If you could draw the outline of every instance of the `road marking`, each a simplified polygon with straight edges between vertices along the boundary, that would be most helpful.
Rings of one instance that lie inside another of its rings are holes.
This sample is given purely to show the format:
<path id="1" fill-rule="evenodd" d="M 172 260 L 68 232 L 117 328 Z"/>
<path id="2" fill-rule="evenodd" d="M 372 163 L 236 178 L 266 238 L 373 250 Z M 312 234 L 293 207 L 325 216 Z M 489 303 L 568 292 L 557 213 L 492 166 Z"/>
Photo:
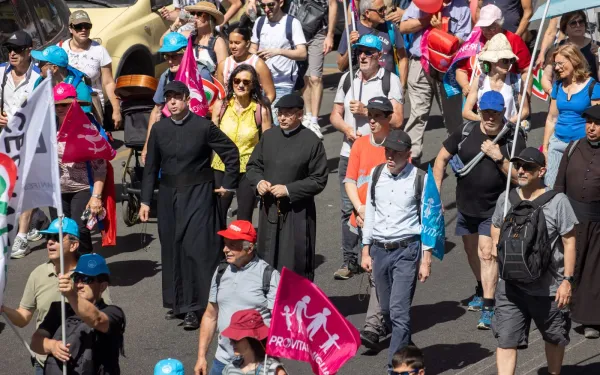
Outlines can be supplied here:
<path id="1" fill-rule="evenodd" d="M 544 359 L 533 368 L 527 372 L 522 375 L 526 375 L 531 373 L 531 372 L 536 370 L 540 368 L 540 366 L 544 364 L 546 361 L 545 356 L 545 352 L 524 363 L 523 365 L 525 365 L 528 363 L 541 357 Z M 587 340 L 586 338 L 582 338 L 577 344 L 569 346 L 565 349 L 565 354 L 574 348 L 578 346 Z M 522 366 L 517 366 L 520 367 Z"/>

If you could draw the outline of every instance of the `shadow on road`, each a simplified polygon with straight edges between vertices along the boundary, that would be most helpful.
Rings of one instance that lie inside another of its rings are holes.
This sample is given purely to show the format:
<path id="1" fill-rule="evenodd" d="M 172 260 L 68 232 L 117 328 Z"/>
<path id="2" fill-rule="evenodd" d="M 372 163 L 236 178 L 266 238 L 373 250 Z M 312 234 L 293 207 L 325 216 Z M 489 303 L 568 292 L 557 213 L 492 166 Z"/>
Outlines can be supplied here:
<path id="1" fill-rule="evenodd" d="M 484 359 L 493 355 L 494 353 L 488 349 L 483 347 L 478 343 L 463 343 L 459 344 L 436 344 L 428 347 L 422 348 L 426 361 L 427 367 L 427 373 L 435 374 L 439 374 L 452 369 L 456 370 L 465 368 Z"/>
<path id="2" fill-rule="evenodd" d="M 143 249 L 147 246 L 152 243 L 154 239 L 154 235 L 151 233 L 130 233 L 124 236 L 117 236 L 117 247 L 110 247 L 102 248 L 100 247 L 97 249 L 100 254 L 106 258 L 122 253 L 134 252 Z"/>
<path id="3" fill-rule="evenodd" d="M 595 363 L 591 363 L 586 365 L 567 365 L 562 367 L 561 374 L 564 375 L 583 375 L 600 374 L 600 361 Z M 548 370 L 546 366 L 542 368 L 538 369 L 537 375 L 544 375 L 548 374 Z"/>
<path id="4" fill-rule="evenodd" d="M 466 313 L 465 309 L 461 307 L 460 303 L 456 301 L 442 301 L 434 304 L 412 306 L 411 311 L 411 316 L 412 334 L 426 330 L 437 324 L 456 320 Z"/>
<path id="5" fill-rule="evenodd" d="M 110 263 L 111 279 L 111 286 L 132 286 L 146 278 L 154 277 L 161 269 L 158 262 L 149 260 L 128 260 L 126 261 L 118 261 Z"/>
<path id="6" fill-rule="evenodd" d="M 328 169 L 330 174 L 335 173 L 337 174 L 338 172 L 338 168 L 339 160 L 340 160 L 339 156 L 337 156 L 330 159 L 328 159 L 327 164 Z"/>
<path id="7" fill-rule="evenodd" d="M 367 311 L 369 300 L 367 296 L 360 294 L 355 294 L 348 296 L 335 296 L 329 297 L 330 300 L 335 306 L 342 315 L 346 316 L 361 314 L 365 313 Z"/>

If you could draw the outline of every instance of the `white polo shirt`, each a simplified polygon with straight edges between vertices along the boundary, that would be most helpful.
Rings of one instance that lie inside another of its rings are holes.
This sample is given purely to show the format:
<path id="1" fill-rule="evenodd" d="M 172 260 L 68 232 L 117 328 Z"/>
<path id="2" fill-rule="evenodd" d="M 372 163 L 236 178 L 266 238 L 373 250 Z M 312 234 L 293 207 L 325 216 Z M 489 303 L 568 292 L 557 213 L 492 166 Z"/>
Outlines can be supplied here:
<path id="1" fill-rule="evenodd" d="M 4 112 L 6 112 L 9 120 L 31 94 L 33 91 L 35 83 L 40 76 L 38 67 L 32 62 L 23 80 L 16 86 L 11 74 L 12 66 L 7 63 L 0 65 L 0 97 L 4 104 Z"/>

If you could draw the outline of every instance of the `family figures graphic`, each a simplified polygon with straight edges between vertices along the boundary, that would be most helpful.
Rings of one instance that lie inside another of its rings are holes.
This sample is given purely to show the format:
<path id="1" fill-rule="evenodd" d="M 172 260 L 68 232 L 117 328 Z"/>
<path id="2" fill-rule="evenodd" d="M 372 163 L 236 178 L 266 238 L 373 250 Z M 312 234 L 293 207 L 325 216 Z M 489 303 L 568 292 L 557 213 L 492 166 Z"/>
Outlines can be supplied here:
<path id="1" fill-rule="evenodd" d="M 331 315 L 331 311 L 327 308 L 323 308 L 322 312 L 316 313 L 315 315 L 309 316 L 307 311 L 308 305 L 311 300 L 310 296 L 305 296 L 297 302 L 293 310 L 291 310 L 289 306 L 285 306 L 282 314 L 286 319 L 286 324 L 288 332 L 292 332 L 293 322 L 292 317 L 295 316 L 298 328 L 298 333 L 306 333 L 310 341 L 312 341 L 316 333 L 322 328 L 324 332 L 328 335 L 328 340 L 319 347 L 325 352 L 326 352 L 333 346 L 340 348 L 336 341 L 340 338 L 336 333 L 332 335 L 326 330 L 327 317 Z M 306 327 L 306 332 L 304 332 L 305 326 L 304 319 L 312 320 L 310 322 Z"/>

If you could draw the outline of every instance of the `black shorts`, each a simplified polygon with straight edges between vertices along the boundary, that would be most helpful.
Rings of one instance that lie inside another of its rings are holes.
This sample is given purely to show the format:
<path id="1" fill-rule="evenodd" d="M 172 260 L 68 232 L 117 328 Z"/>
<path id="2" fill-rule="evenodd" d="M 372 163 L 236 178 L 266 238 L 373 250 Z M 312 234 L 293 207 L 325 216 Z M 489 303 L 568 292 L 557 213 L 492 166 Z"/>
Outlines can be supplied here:
<path id="1" fill-rule="evenodd" d="M 478 234 L 484 236 L 491 237 L 491 232 L 492 218 L 479 218 L 463 214 L 459 211 L 457 211 L 457 215 L 455 235 L 457 236 L 461 236 L 473 234 Z"/>
<path id="2" fill-rule="evenodd" d="M 496 288 L 494 316 L 492 320 L 492 330 L 498 342 L 498 347 L 504 349 L 515 348 L 522 349 L 527 348 L 531 321 L 533 320 L 545 342 L 566 347 L 570 341 L 569 333 L 571 326 L 570 312 L 558 308 L 554 297 L 532 296 L 527 294 L 518 287 L 504 281 L 500 280 Z"/>

